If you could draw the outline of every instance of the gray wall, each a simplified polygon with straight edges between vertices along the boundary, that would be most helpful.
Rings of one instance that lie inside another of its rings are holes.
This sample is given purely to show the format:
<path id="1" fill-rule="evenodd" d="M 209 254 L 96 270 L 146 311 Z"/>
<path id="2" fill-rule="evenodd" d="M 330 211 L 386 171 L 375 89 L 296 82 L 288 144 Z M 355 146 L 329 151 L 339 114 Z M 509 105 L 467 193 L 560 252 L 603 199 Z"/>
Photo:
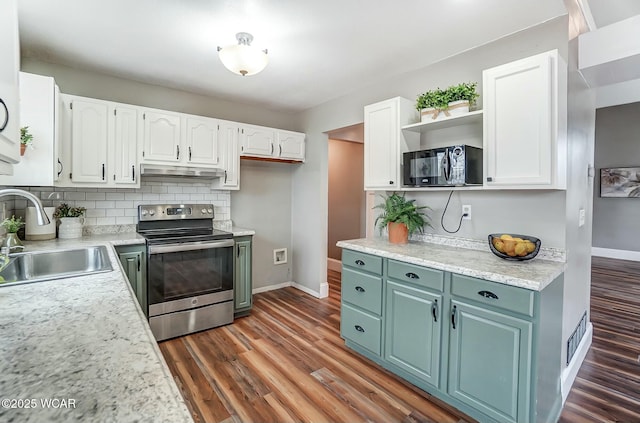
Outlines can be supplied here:
<path id="1" fill-rule="evenodd" d="M 329 139 L 328 173 L 328 236 L 327 257 L 337 260 L 341 260 L 341 249 L 336 246 L 337 241 L 365 237 L 363 221 L 365 217 L 364 212 L 365 203 L 364 180 L 364 145 L 361 143 Z"/>
<path id="2" fill-rule="evenodd" d="M 640 103 L 632 103 L 623 105 L 601 108 L 596 111 L 595 132 L 595 152 L 596 186 L 593 199 L 594 208 L 593 221 L 593 247 L 633 251 L 640 251 L 637 234 L 640 233 L 640 198 L 600 198 L 600 169 L 608 167 L 640 167 Z"/>
<path id="3" fill-rule="evenodd" d="M 253 260 L 254 268 L 254 286 L 258 287 L 290 281 L 290 268 L 294 257 L 291 244 L 291 169 L 297 165 L 277 164 L 260 166 L 248 161 L 241 161 L 240 190 L 231 194 L 231 218 L 236 224 L 256 231 Z M 53 76 L 63 93 L 71 94 L 211 117 L 292 130 L 300 130 L 294 115 L 273 112 L 263 108 L 234 103 L 196 94 L 119 78 L 25 58 L 21 70 L 32 73 Z M 273 248 L 288 248 L 288 264 L 273 265 Z"/>
<path id="4" fill-rule="evenodd" d="M 562 17 L 450 58 L 423 69 L 390 78 L 377 84 L 331 101 L 302 113 L 303 129 L 307 136 L 307 163 L 293 172 L 293 247 L 304 259 L 294 262 L 293 277 L 295 281 L 317 292 L 326 284 L 327 206 L 327 182 L 328 144 L 325 132 L 363 122 L 363 109 L 365 105 L 397 96 L 413 99 L 420 93 L 436 87 L 445 87 L 461 81 L 481 81 L 482 70 L 514 60 L 557 48 L 564 58 L 567 54 L 567 19 Z M 454 196 L 457 212 L 461 201 L 472 205 L 474 218 L 458 235 L 483 240 L 488 232 L 513 230 L 542 237 L 544 245 L 565 248 L 565 193 L 557 191 L 465 191 Z M 443 193 L 413 193 L 420 202 L 434 207 L 433 220 L 438 222 L 446 199 Z M 514 210 L 513 214 L 496 213 L 496 210 Z"/>

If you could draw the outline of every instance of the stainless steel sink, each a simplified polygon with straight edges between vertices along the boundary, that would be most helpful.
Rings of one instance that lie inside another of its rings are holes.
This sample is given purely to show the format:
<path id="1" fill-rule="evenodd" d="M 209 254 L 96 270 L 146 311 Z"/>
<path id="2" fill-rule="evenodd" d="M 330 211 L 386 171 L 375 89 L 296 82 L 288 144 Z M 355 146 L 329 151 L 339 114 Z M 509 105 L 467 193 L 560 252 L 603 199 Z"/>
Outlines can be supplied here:
<path id="1" fill-rule="evenodd" d="M 31 252 L 11 254 L 7 263 L 3 267 L 3 259 L 0 255 L 0 287 L 18 284 L 60 279 L 70 277 L 109 271 L 113 270 L 109 258 L 106 246 L 97 246 L 88 248 L 46 252 Z"/>

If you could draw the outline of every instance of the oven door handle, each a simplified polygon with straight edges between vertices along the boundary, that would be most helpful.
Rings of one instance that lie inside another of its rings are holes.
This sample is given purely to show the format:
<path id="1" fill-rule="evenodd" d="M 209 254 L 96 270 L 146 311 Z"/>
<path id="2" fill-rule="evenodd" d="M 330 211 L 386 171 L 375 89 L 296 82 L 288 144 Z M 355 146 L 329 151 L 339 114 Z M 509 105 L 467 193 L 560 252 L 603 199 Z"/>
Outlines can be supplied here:
<path id="1" fill-rule="evenodd" d="M 226 240 L 194 242 L 173 244 L 155 245 L 150 245 L 148 250 L 150 255 L 168 253 L 199 250 L 232 247 L 234 246 L 234 242 L 231 238 Z"/>

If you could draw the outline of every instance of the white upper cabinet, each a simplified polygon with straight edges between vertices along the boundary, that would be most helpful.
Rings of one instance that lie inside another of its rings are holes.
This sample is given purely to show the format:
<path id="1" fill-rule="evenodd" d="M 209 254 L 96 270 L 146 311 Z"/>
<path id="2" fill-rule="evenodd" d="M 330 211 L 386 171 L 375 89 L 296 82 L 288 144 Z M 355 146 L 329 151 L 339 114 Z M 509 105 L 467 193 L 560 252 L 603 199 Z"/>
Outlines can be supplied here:
<path id="1" fill-rule="evenodd" d="M 71 154 L 72 173 L 71 180 L 75 182 L 81 182 L 107 184 L 107 155 L 108 151 L 107 144 L 109 139 L 108 126 L 108 106 L 106 102 L 96 100 L 75 98 L 71 103 L 72 116 L 71 129 L 71 141 L 72 145 Z"/>
<path id="2" fill-rule="evenodd" d="M 567 75 L 566 64 L 555 50 L 485 70 L 483 74 L 484 150 L 485 188 L 514 189 L 566 189 L 566 119 Z"/>
<path id="3" fill-rule="evenodd" d="M 402 160 L 402 153 L 419 148 L 421 134 L 408 131 L 403 132 L 400 127 L 417 122 L 419 116 L 413 101 L 401 97 L 397 97 L 370 105 L 364 107 L 364 180 L 365 190 L 388 190 L 399 189 L 402 185 L 402 180 L 400 164 Z"/>
<path id="4" fill-rule="evenodd" d="M 222 189 L 238 190 L 240 187 L 240 157 L 239 152 L 240 148 L 239 135 L 239 124 L 234 122 L 220 121 L 219 124 L 218 138 L 220 150 L 220 156 L 221 166 L 224 171 L 224 177 L 214 181 L 214 187 Z"/>
<path id="5" fill-rule="evenodd" d="M 19 103 L 19 70 L 20 66 L 19 49 L 17 0 L 3 0 L 2 9 L 0 16 L 0 174 L 12 174 L 12 168 L 11 163 L 16 163 L 20 160 L 19 151 L 20 134 Z"/>
<path id="6" fill-rule="evenodd" d="M 174 113 L 146 110 L 142 112 L 143 126 L 143 148 L 142 159 L 143 163 L 148 162 L 167 162 L 175 164 L 181 160 L 186 151 L 180 151 L 182 135 L 181 132 L 181 119 L 180 115 Z"/>
<path id="7" fill-rule="evenodd" d="M 186 158 L 188 163 L 200 164 L 217 166 L 219 163 L 218 120 L 214 119 L 194 116 L 190 116 L 186 118 L 186 143 L 187 153 Z"/>
<path id="8" fill-rule="evenodd" d="M 282 159 L 300 161 L 304 162 L 305 158 L 305 134 L 291 131 L 277 130 L 278 158 Z"/>
<path id="9" fill-rule="evenodd" d="M 275 141 L 275 131 L 271 128 L 244 124 L 240 126 L 241 148 L 241 155 L 247 156 L 272 157 L 274 153 Z"/>
<path id="10" fill-rule="evenodd" d="M 139 176 L 137 143 L 138 131 L 138 109 L 130 106 L 117 104 L 113 106 L 112 120 L 113 134 L 113 141 L 111 142 L 113 155 L 111 160 L 110 173 L 112 173 L 112 180 L 115 184 L 124 185 L 135 185 L 139 186 Z"/>
<path id="11" fill-rule="evenodd" d="M 59 90 L 53 78 L 44 76 L 20 72 L 20 127 L 29 126 L 29 131 L 33 136 L 32 147 L 27 148 L 25 154 L 18 163 L 13 166 L 13 176 L 0 176 L 0 185 L 31 186 L 53 186 L 61 169 L 58 164 L 59 112 Z"/>

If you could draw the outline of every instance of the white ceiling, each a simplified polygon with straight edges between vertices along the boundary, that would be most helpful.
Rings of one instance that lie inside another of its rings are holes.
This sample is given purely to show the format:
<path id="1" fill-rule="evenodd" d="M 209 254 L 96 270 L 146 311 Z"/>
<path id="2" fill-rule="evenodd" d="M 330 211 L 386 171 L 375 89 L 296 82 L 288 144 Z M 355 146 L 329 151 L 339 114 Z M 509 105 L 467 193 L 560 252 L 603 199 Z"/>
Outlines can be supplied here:
<path id="1" fill-rule="evenodd" d="M 395 75 L 418 69 L 457 53 L 566 13 L 563 0 L 317 0 L 19 0 L 20 33 L 23 56 L 235 101 L 261 105 L 277 110 L 297 111 L 306 109 Z M 269 49 L 270 63 L 262 73 L 249 77 L 241 77 L 226 70 L 217 57 L 216 47 L 235 43 L 235 32 L 252 32 L 255 46 Z M 597 9 L 607 1 L 590 0 Z"/>

